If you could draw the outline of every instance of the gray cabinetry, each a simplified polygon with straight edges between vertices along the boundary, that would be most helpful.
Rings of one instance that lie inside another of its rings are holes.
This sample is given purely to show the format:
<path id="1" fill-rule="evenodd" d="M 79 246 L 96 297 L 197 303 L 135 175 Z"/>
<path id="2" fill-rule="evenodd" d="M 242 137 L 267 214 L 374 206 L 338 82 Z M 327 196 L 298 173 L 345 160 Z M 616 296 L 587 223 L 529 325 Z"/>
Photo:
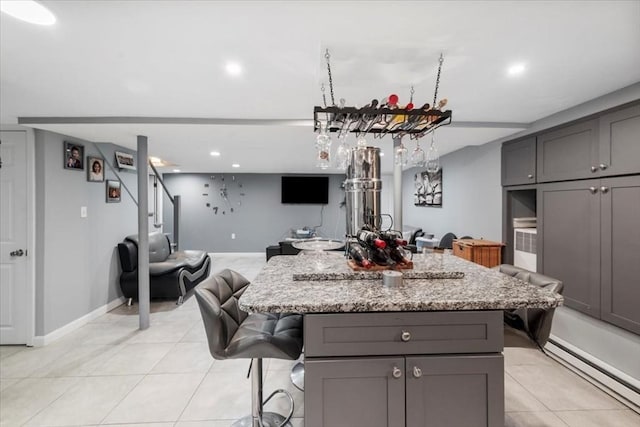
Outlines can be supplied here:
<path id="1" fill-rule="evenodd" d="M 405 360 L 401 357 L 380 357 L 375 358 L 311 359 L 305 359 L 305 426 L 310 427 L 318 426 L 329 427 L 354 427 L 358 426 L 379 427 L 405 426 Z"/>
<path id="2" fill-rule="evenodd" d="M 598 165 L 601 170 L 601 176 L 605 176 L 640 173 L 640 104 L 635 106 L 604 115 L 600 118 L 599 127 L 600 136 L 599 140 L 600 152 Z"/>
<path id="3" fill-rule="evenodd" d="M 609 178 L 548 184 L 540 186 L 538 196 L 538 230 L 543 254 L 538 259 L 538 269 L 545 274 L 558 278 L 564 282 L 565 305 L 636 333 L 640 332 L 640 242 L 640 175 L 627 177 Z"/>
<path id="4" fill-rule="evenodd" d="M 536 182 L 536 137 L 531 137 L 523 140 L 506 143 L 502 145 L 501 153 L 502 159 L 502 171 L 501 173 L 503 186 L 530 184 Z"/>
<path id="5" fill-rule="evenodd" d="M 599 171 L 598 124 L 597 120 L 584 121 L 553 131 L 540 134 L 537 138 L 537 182 L 546 182 L 588 178 L 596 176 Z"/>
<path id="6" fill-rule="evenodd" d="M 454 312 L 407 312 L 313 314 L 305 315 L 305 427 L 414 427 L 455 425 L 491 427 L 504 425 L 504 380 L 502 311 L 458 311 Z"/>
<path id="7" fill-rule="evenodd" d="M 599 188 L 601 203 L 602 225 L 602 248 L 602 275 L 601 318 L 611 323 L 636 333 L 640 334 L 640 176 L 603 179 Z"/>
<path id="8" fill-rule="evenodd" d="M 538 190 L 538 244 L 541 249 L 541 254 L 538 258 L 538 271 L 563 281 L 565 305 L 594 316 L 598 317 L 600 308 L 600 198 L 598 192 L 599 180 L 585 180 L 542 185 Z"/>
<path id="9" fill-rule="evenodd" d="M 491 403 L 488 399 L 492 396 L 497 396 L 503 388 L 504 378 L 503 359 L 502 355 L 481 355 L 476 356 L 447 356 L 407 357 L 406 362 L 406 427 L 449 426 L 483 427 L 488 426 L 502 426 L 504 422 L 504 399 L 497 399 Z M 464 404 L 464 410 L 460 409 Z"/>

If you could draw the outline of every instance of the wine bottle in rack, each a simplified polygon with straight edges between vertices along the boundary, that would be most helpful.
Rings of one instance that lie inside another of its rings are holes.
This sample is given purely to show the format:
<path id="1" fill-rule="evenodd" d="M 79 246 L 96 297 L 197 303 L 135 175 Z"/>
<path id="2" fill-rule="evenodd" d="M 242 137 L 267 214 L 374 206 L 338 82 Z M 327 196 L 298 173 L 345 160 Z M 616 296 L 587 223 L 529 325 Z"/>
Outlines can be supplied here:
<path id="1" fill-rule="evenodd" d="M 406 265 L 410 263 L 410 260 L 405 257 L 405 253 L 403 249 L 399 246 L 395 246 L 397 247 L 388 247 L 386 251 L 391 259 L 400 265 Z"/>
<path id="2" fill-rule="evenodd" d="M 370 268 L 373 266 L 372 262 L 368 259 L 368 255 L 364 248 L 357 242 L 353 242 L 349 244 L 349 249 L 348 251 L 349 255 L 354 261 L 357 265 L 366 268 Z"/>
<path id="3" fill-rule="evenodd" d="M 364 230 L 360 230 L 357 236 L 358 241 L 370 248 L 374 248 L 385 249 L 386 245 L 385 241 L 381 238 L 379 234 L 372 231 L 363 229 Z"/>
<path id="4" fill-rule="evenodd" d="M 390 256 L 385 249 L 380 248 L 376 247 L 369 247 L 369 252 L 371 261 L 378 265 L 391 267 L 392 268 L 397 264 Z"/>
<path id="5" fill-rule="evenodd" d="M 403 239 L 400 233 L 396 231 L 392 231 L 384 231 L 380 233 L 380 238 L 386 243 L 387 247 L 391 247 L 406 246 L 408 242 L 404 239 Z"/>

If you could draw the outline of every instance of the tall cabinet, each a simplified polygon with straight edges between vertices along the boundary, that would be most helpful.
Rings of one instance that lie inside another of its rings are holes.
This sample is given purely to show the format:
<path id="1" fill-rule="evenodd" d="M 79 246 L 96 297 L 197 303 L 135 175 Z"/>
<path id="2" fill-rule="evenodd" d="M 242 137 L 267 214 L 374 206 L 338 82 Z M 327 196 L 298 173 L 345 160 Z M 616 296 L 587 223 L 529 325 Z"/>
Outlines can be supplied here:
<path id="1" fill-rule="evenodd" d="M 509 243 L 509 223 L 519 210 L 537 217 L 537 271 L 564 281 L 565 304 L 572 308 L 640 335 L 640 230 L 640 101 L 613 110 L 605 112 L 529 137 L 536 140 L 536 182 L 523 186 L 523 182 L 505 179 L 505 171 L 510 171 L 508 176 L 517 176 L 513 165 L 529 165 L 531 154 L 522 152 L 525 157 L 512 165 L 507 154 L 511 145 L 522 144 L 523 140 L 503 144 L 504 238 Z"/>

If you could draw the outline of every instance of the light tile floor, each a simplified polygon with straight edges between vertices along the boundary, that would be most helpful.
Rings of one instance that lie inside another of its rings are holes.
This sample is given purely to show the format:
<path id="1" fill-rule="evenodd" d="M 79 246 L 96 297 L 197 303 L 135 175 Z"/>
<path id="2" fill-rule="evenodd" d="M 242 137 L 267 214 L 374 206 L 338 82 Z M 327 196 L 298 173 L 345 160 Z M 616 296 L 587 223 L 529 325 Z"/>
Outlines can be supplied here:
<path id="1" fill-rule="evenodd" d="M 50 345 L 40 348 L 0 346 L 0 426 L 81 426 L 98 425 L 160 427 L 221 427 L 250 412 L 250 383 L 247 378 L 248 360 L 216 361 L 209 356 L 204 330 L 195 298 L 189 297 L 181 307 L 169 302 L 152 302 L 151 329 L 138 331 L 137 305 L 121 306 Z M 531 346 L 525 347 L 509 347 L 505 347 L 505 425 L 511 427 L 538 426 L 561 427 L 640 427 L 640 416 Z M 265 360 L 265 394 L 276 388 L 285 388 L 293 394 L 296 405 L 292 427 L 303 427 L 303 394 L 289 382 L 289 372 L 295 361 Z M 214 272 L 226 268 L 236 270 L 252 280 L 264 265 L 264 255 L 235 255 L 213 254 Z M 507 332 L 507 345 L 527 345 L 518 334 Z M 281 412 L 286 410 L 286 400 L 274 398 L 267 406 Z"/>

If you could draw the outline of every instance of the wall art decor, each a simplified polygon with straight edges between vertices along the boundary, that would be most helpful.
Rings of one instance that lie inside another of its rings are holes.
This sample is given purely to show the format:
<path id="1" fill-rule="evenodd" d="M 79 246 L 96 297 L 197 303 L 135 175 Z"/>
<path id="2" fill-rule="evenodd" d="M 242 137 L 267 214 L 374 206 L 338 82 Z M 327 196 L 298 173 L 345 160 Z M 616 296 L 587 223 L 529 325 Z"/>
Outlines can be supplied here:
<path id="1" fill-rule="evenodd" d="M 442 206 L 442 168 L 440 168 L 435 172 L 424 171 L 415 174 L 414 179 L 415 188 L 414 199 L 414 206 Z"/>
<path id="2" fill-rule="evenodd" d="M 92 182 L 104 182 L 104 160 L 103 158 L 87 156 L 87 170 L 88 172 L 87 177 L 87 181 Z"/>
<path id="3" fill-rule="evenodd" d="M 121 200 L 121 182 L 118 180 L 106 180 L 106 203 L 119 203 Z"/>
<path id="4" fill-rule="evenodd" d="M 115 151 L 115 157 L 117 166 L 121 169 L 125 169 L 136 170 L 134 162 L 134 158 L 132 154 L 121 152 Z"/>
<path id="5" fill-rule="evenodd" d="M 73 142 L 65 141 L 64 144 L 64 153 L 63 151 L 64 159 L 64 169 L 80 170 L 84 170 L 84 146 Z"/>

